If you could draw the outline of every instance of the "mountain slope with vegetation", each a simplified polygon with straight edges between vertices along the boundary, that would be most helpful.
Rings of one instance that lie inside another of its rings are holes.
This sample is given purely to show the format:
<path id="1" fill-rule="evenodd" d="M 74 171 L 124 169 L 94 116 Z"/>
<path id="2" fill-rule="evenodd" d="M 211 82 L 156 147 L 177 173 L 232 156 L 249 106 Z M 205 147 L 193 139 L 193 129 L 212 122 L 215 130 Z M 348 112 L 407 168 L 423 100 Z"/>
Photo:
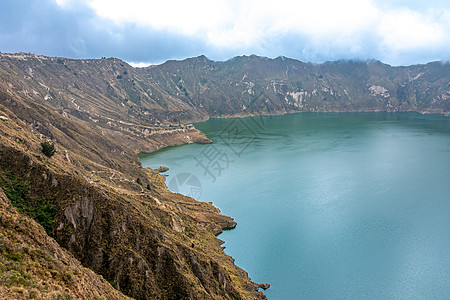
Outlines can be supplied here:
<path id="1" fill-rule="evenodd" d="M 202 203 L 181 195 L 169 192 L 164 183 L 164 177 L 155 170 L 143 169 L 135 152 L 140 148 L 153 150 L 168 145 L 192 142 L 210 142 L 204 135 L 191 126 L 172 123 L 158 123 L 147 125 L 131 113 L 123 115 L 112 125 L 91 120 L 87 115 L 95 109 L 101 109 L 101 105 L 91 104 L 89 113 L 70 109 L 61 104 L 66 94 L 66 90 L 60 92 L 49 90 L 56 100 L 52 101 L 37 98 L 41 90 L 32 90 L 42 84 L 49 86 L 53 82 L 41 82 L 43 77 L 28 79 L 21 78 L 14 69 L 3 68 L 0 84 L 0 186 L 17 211 L 41 224 L 49 236 L 57 242 L 62 251 L 67 250 L 84 266 L 101 275 L 122 293 L 136 299 L 265 299 L 264 295 L 258 291 L 258 285 L 250 281 L 246 273 L 234 265 L 233 259 L 225 254 L 216 235 L 226 228 L 233 228 L 236 224 L 231 218 L 221 215 L 219 210 L 210 203 Z M 54 145 L 56 152 L 43 152 L 43 143 Z M 106 289 L 98 292 L 109 299 L 117 299 L 124 296 L 111 296 Z M 147 135 L 139 130 L 140 126 L 152 127 Z M 37 235 L 37 248 L 41 250 L 41 236 Z M 97 101 L 82 94 L 88 103 Z M 12 267 L 7 266 L 5 272 L 13 271 Z M 68 294 L 79 297 L 69 289 Z M 92 297 L 85 293 L 84 298 Z M 100 93 L 94 97 L 103 97 Z M 4 286 L 9 289 L 7 281 Z M 34 72 L 40 72 L 38 67 Z"/>
<path id="2" fill-rule="evenodd" d="M 0 299 L 129 299 L 117 290 L 103 278 L 92 271 L 82 266 L 78 260 L 66 250 L 60 247 L 53 239 L 48 236 L 43 227 L 30 218 L 21 214 L 11 205 L 10 201 L 0 188 Z"/>
<path id="3" fill-rule="evenodd" d="M 305 63 L 283 57 L 272 59 L 255 56 L 240 56 L 224 62 L 214 62 L 203 56 L 182 61 L 170 61 L 158 66 L 144 69 L 151 80 L 167 93 L 174 95 L 194 107 L 205 109 L 210 117 L 241 116 L 259 114 L 279 114 L 308 111 L 325 112 L 370 111 L 416 111 L 426 113 L 441 113 L 448 114 L 450 110 L 450 63 L 435 62 L 424 65 L 417 65 L 406 67 L 392 67 L 377 61 L 360 62 L 350 61 L 329 62 L 322 64 Z"/>

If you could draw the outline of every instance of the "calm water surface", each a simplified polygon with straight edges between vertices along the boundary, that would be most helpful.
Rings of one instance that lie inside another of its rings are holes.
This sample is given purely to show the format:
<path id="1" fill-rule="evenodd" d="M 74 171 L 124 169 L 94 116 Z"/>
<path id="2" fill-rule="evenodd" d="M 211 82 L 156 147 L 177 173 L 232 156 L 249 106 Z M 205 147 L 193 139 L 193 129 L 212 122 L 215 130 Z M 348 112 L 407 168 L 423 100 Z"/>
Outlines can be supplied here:
<path id="1" fill-rule="evenodd" d="M 212 201 L 224 214 L 234 217 L 238 224 L 237 229 L 225 232 L 219 237 L 225 241 L 226 252 L 236 259 L 236 264 L 246 270 L 254 281 L 271 283 L 271 288 L 265 292 L 269 299 L 450 299 L 450 119 L 439 116 L 424 116 L 412 113 L 393 114 L 379 113 L 314 114 L 305 113 L 273 117 L 259 117 L 239 119 L 215 119 L 195 125 L 216 143 L 208 145 L 188 145 L 165 149 L 140 158 L 145 167 L 157 167 L 164 165 L 170 168 L 167 184 L 171 190 L 192 196 L 202 201 Z"/>

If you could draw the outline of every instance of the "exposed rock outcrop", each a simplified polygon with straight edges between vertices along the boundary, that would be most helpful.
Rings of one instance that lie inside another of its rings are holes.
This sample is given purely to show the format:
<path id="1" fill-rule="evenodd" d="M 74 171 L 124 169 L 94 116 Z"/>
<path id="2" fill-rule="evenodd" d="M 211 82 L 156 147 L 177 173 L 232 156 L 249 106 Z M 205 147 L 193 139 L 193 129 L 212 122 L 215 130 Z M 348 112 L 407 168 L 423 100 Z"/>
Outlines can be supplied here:
<path id="1" fill-rule="evenodd" d="M 268 290 L 266 289 L 270 288 L 270 284 L 266 283 L 262 283 L 264 284 L 258 284 L 258 288 L 265 290 Z"/>
<path id="2" fill-rule="evenodd" d="M 169 169 L 170 168 L 163 166 L 161 166 L 157 169 L 159 173 L 167 172 Z"/>
<path id="3" fill-rule="evenodd" d="M 60 247 L 58 243 L 47 235 L 42 226 L 31 219 L 19 213 L 11 204 L 9 200 L 0 187 L 0 299 L 7 299 L 130 299 L 112 287 L 103 277 L 84 267 L 80 263 L 70 252 Z"/>

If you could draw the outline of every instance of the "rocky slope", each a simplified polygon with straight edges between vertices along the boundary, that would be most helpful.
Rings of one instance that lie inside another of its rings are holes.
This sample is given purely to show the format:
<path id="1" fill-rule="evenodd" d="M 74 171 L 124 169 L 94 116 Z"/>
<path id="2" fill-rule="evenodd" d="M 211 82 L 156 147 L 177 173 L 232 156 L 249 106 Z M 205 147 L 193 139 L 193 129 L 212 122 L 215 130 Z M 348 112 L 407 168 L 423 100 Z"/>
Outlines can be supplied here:
<path id="1" fill-rule="evenodd" d="M 194 107 L 205 109 L 210 117 L 241 116 L 259 114 L 280 114 L 307 111 L 335 112 L 356 111 L 417 111 L 427 113 L 450 113 L 450 63 L 433 62 L 428 64 L 405 67 L 392 67 L 377 61 L 360 62 L 348 61 L 329 62 L 322 64 L 304 63 L 296 60 L 280 57 L 273 59 L 255 56 L 240 56 L 224 62 L 214 62 L 202 56 L 181 61 L 170 61 L 161 65 L 144 69 L 149 79 L 160 87 L 167 93 L 174 95 Z"/>
<path id="2" fill-rule="evenodd" d="M 141 70 L 133 68 L 124 62 L 117 59 L 87 60 L 75 60 L 47 57 L 29 54 L 0 54 L 0 91 L 7 93 L 14 92 L 20 97 L 34 100 L 35 102 L 53 107 L 54 111 L 67 118 L 71 118 L 89 125 L 90 128 L 123 144 L 136 151 L 141 151 L 145 150 L 149 152 L 162 147 L 183 143 L 208 141 L 204 135 L 191 126 L 180 125 L 180 120 L 187 122 L 207 119 L 207 113 L 202 110 L 197 110 L 182 101 L 163 91 L 149 80 Z M 38 130 L 44 128 L 43 121 L 28 120 Z M 49 135 L 48 131 L 42 133 Z"/>
<path id="3" fill-rule="evenodd" d="M 6 85 L 7 89 L 40 102 L 44 102 L 58 109 L 61 114 L 74 117 L 93 124 L 109 137 L 126 139 L 133 134 L 132 147 L 136 150 L 150 150 L 164 146 L 164 136 L 155 143 L 163 132 L 186 128 L 179 125 L 204 120 L 213 117 L 241 116 L 259 114 L 278 114 L 307 111 L 417 111 L 425 113 L 450 113 L 450 63 L 436 62 L 405 67 L 393 67 L 377 61 L 341 61 L 318 64 L 305 63 L 284 57 L 273 59 L 255 56 L 240 56 L 221 63 L 212 61 L 203 56 L 179 61 L 169 61 L 160 65 L 143 68 L 134 68 L 119 59 L 75 60 L 20 53 L 16 54 L 0 54 L 0 78 Z"/>
<path id="4" fill-rule="evenodd" d="M 0 299 L 129 299 L 117 290 L 101 276 L 82 266 L 78 260 L 69 252 L 61 248 L 53 239 L 48 236 L 43 227 L 31 219 L 17 212 L 0 188 Z"/>
<path id="5" fill-rule="evenodd" d="M 265 299 L 264 295 L 258 291 L 258 285 L 250 281 L 246 273 L 234 265 L 233 259 L 225 254 L 216 236 L 223 228 L 233 228 L 236 224 L 231 218 L 224 216 L 211 203 L 201 203 L 187 197 L 167 191 L 163 177 L 156 171 L 142 168 L 135 151 L 143 149 L 153 150 L 163 146 L 188 142 L 209 142 L 207 138 L 191 126 L 156 122 L 150 125 L 131 113 L 117 114 L 118 119 L 111 122 L 91 120 L 95 108 L 110 117 L 114 110 L 105 102 L 101 105 L 95 102 L 103 97 L 109 101 L 102 91 L 92 92 L 94 99 L 89 98 L 89 93 L 79 94 L 91 110 L 87 112 L 71 107 L 72 101 L 64 102 L 67 91 L 59 93 L 56 87 L 42 90 L 39 86 L 53 84 L 58 71 L 47 71 L 54 81 L 41 82 L 42 77 L 31 79 L 18 76 L 21 71 L 12 65 L 6 68 L 2 57 L 2 74 L 0 84 L 0 186 L 17 211 L 36 220 L 57 243 L 60 251 L 68 250 L 82 265 L 103 276 L 124 294 L 136 299 Z M 75 286 L 61 293 L 92 298 L 97 292 L 108 299 L 124 296 L 99 287 L 93 294 L 73 291 L 79 287 Z M 31 292 L 30 286 L 20 281 L 12 292 L 8 280 L 0 284 L 7 293 Z M 57 151 L 51 158 L 43 154 L 41 144 L 48 140 L 56 146 Z M 36 234 L 31 242 L 36 249 L 45 250 L 45 234 Z M 8 263 L 3 270 L 7 273 L 15 270 L 29 276 Z M 52 93 L 53 100 L 38 97 L 46 91 Z M 24 260 L 24 267 L 28 269 L 34 259 Z M 65 280 L 57 273 L 54 281 Z M 51 280 L 43 278 L 44 284 L 53 284 Z M 143 126 L 148 126 L 149 134 L 142 131 Z M 65 288 L 68 284 L 61 282 L 55 284 Z M 34 73 L 45 73 L 39 68 L 35 68 Z M 2 254 L 5 262 L 10 254 Z"/>

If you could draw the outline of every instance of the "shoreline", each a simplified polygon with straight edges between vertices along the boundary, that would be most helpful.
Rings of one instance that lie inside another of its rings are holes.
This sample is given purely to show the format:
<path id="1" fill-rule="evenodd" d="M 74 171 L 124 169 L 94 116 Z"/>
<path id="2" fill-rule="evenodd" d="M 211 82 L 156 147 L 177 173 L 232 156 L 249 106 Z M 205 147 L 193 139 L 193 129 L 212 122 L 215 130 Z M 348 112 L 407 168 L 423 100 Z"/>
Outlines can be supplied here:
<path id="1" fill-rule="evenodd" d="M 200 134 L 206 138 L 204 140 L 194 141 L 185 142 L 184 140 L 167 145 L 160 145 L 156 149 L 148 151 L 143 150 L 139 150 L 135 153 L 139 156 L 138 157 L 155 153 L 156 152 L 174 147 L 176 147 L 195 143 L 200 144 L 210 144 L 215 142 L 207 137 L 205 133 L 195 127 L 195 125 L 201 123 L 206 122 L 212 119 L 241 119 L 253 117 L 268 117 L 275 116 L 275 117 L 293 114 L 335 114 L 358 113 L 385 113 L 389 114 L 406 113 L 416 113 L 420 115 L 434 115 L 446 117 L 450 117 L 450 112 L 437 112 L 423 111 L 413 110 L 397 111 L 375 110 L 350 110 L 348 111 L 303 111 L 287 112 L 276 114 L 256 114 L 240 115 L 236 115 L 214 116 L 202 121 L 191 123 L 183 124 L 183 126 L 191 126 L 192 129 L 200 133 Z"/>
<path id="2" fill-rule="evenodd" d="M 241 116 L 230 116 L 226 118 L 223 117 L 219 118 L 210 118 L 206 121 L 198 122 L 199 123 L 205 122 L 211 119 L 223 119 L 255 117 L 262 116 L 266 117 L 275 116 L 281 116 L 291 114 L 298 114 L 302 113 L 313 114 L 337 114 L 356 113 L 354 114 L 379 113 L 394 114 L 401 113 L 415 113 L 418 115 L 437 115 L 445 117 L 449 116 L 442 113 L 434 113 L 414 111 L 345 111 L 343 112 L 303 112 L 287 113 L 275 115 L 263 115 Z M 140 162 L 142 163 L 141 158 L 147 155 L 151 155 L 159 151 L 163 151 L 168 150 L 173 147 L 183 146 L 184 145 L 195 143 L 195 142 L 186 143 L 185 140 L 181 140 L 179 144 L 174 144 L 162 147 L 150 152 L 141 152 L 137 153 Z M 218 238 L 223 231 L 227 231 L 235 229 L 237 226 L 237 222 L 232 219 L 234 223 L 230 224 L 222 224 L 221 230 L 215 233 L 216 238 L 221 239 Z M 164 184 L 167 191 L 171 192 L 168 187 L 166 183 L 167 175 L 160 174 L 158 175 L 164 176 Z M 207 137 L 206 134 L 195 127 L 196 123 L 192 124 L 192 128 L 199 132 L 204 136 Z M 258 284 L 257 282 L 258 287 L 267 290 L 263 287 L 271 286 L 266 284 Z M 225 247 L 221 247 L 224 254 L 230 256 L 233 260 L 235 259 L 224 251 Z M 212 202 L 208 202 L 214 207 L 218 209 L 221 215 L 220 209 L 215 206 Z M 209 142 L 207 143 L 214 143 L 211 139 L 207 138 Z M 204 202 L 191 197 L 194 200 L 200 202 Z M 157 169 L 148 168 L 154 170 L 159 170 Z M 223 216 L 233 218 L 226 215 Z M 201 144 L 205 142 L 199 142 Z M 183 196 L 190 197 L 185 195 Z M 246 270 L 243 271 L 247 272 Z"/>
<path id="3" fill-rule="evenodd" d="M 200 123 L 205 122 L 211 119 L 231 119 L 236 118 L 259 117 L 280 116 L 292 114 L 313 113 L 318 113 L 316 114 L 323 113 L 337 114 L 354 113 L 417 113 L 423 115 L 441 115 L 446 117 L 450 117 L 450 111 L 446 112 L 440 111 L 430 111 L 408 110 L 394 110 L 390 111 L 386 110 L 350 110 L 342 111 L 338 110 L 334 111 L 331 110 L 327 111 L 319 110 L 317 111 L 313 110 L 308 111 L 301 111 L 283 112 L 271 114 L 261 113 L 263 114 L 249 114 L 241 115 L 243 114 L 230 115 L 216 116 L 210 117 L 206 120 L 192 123 L 194 125 Z"/>

